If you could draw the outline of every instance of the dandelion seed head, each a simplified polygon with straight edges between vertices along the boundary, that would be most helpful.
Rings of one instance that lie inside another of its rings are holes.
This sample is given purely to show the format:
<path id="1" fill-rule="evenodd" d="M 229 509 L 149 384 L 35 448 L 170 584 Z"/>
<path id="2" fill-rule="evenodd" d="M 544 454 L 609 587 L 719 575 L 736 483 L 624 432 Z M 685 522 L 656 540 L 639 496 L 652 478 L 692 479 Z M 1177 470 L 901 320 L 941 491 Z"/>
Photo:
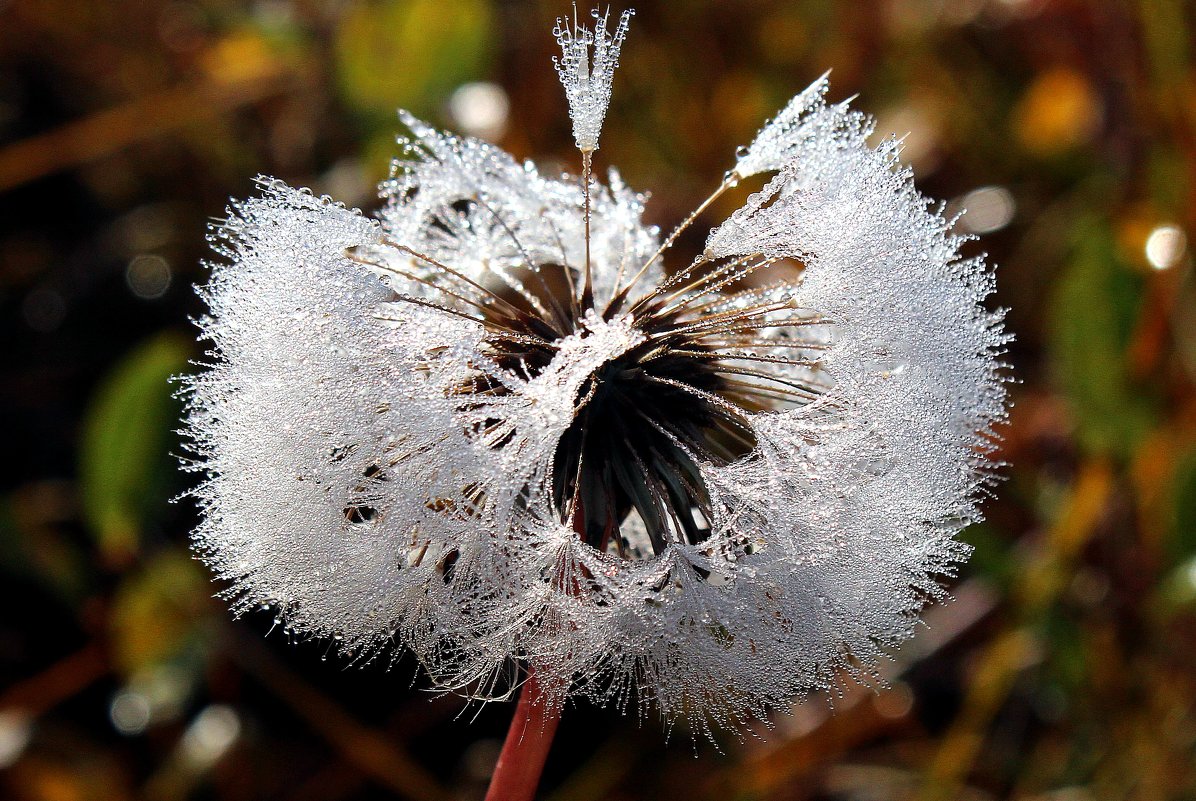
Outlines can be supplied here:
<path id="1" fill-rule="evenodd" d="M 408 134 L 375 218 L 266 178 L 255 198 L 234 204 L 213 236 L 219 258 L 202 294 L 210 309 L 199 325 L 211 347 L 207 369 L 185 380 L 202 522 L 194 537 L 200 556 L 229 584 L 228 598 L 238 612 L 268 604 L 293 637 L 321 637 L 357 661 L 405 647 L 416 655 L 437 687 L 480 697 L 505 697 L 512 665 L 532 665 L 551 704 L 572 696 L 622 708 L 655 706 L 668 723 L 686 718 L 699 731 L 735 727 L 849 675 L 867 683 L 888 650 L 912 636 L 918 615 L 969 551 L 956 535 L 980 516 L 978 498 L 992 478 L 993 427 L 1005 417 L 1002 315 L 984 309 L 994 279 L 982 260 L 963 258 L 949 223 L 917 192 L 892 140 L 870 147 L 871 121 L 843 103 L 827 105 L 825 76 L 791 102 L 738 156 L 732 175 L 773 173 L 766 185 L 709 234 L 703 254 L 686 262 L 642 219 L 645 201 L 611 170 L 605 183 L 543 173 L 486 142 L 442 132 L 404 113 Z M 582 150 L 594 149 L 627 16 L 611 37 L 602 16 L 593 31 L 557 26 L 565 56 L 559 64 Z"/>

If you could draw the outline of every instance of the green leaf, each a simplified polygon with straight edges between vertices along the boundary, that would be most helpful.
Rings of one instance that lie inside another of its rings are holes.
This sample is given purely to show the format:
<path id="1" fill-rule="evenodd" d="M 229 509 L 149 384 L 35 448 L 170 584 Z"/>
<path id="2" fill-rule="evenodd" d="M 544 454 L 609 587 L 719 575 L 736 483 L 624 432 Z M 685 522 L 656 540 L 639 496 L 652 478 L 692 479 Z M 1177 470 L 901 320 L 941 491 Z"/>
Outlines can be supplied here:
<path id="1" fill-rule="evenodd" d="M 376 0 L 351 6 L 342 19 L 336 35 L 335 50 L 337 74 L 343 96 L 354 108 L 382 116 L 393 126 L 393 112 L 401 107 L 423 112 L 440 104 L 458 84 L 481 77 L 490 61 L 494 18 L 486 0 L 460 0 L 451 4 L 436 0 Z"/>
<path id="2" fill-rule="evenodd" d="M 176 473 L 169 453 L 181 406 L 174 397 L 169 378 L 185 370 L 192 345 L 179 334 L 168 333 L 158 336 L 135 349 L 105 379 L 93 397 L 84 419 L 79 471 L 83 514 L 105 558 L 115 561 L 127 560 L 137 549 L 142 528 L 152 515 L 166 507 L 169 479 Z"/>
<path id="3" fill-rule="evenodd" d="M 1078 439 L 1089 451 L 1125 454 L 1153 427 L 1153 405 L 1143 385 L 1132 378 L 1127 353 L 1141 303 L 1142 281 L 1118 261 L 1110 225 L 1101 219 L 1086 219 L 1076 224 L 1072 257 L 1057 285 L 1051 309 L 1051 349 L 1056 376 L 1076 418 Z"/>

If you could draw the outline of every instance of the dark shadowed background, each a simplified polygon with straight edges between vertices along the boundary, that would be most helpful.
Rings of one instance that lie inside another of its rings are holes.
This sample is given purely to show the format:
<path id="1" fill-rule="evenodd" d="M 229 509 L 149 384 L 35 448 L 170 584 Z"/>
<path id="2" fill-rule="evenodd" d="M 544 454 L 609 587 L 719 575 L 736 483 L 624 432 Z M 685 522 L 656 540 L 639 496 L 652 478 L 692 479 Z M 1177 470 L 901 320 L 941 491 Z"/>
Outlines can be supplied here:
<path id="1" fill-rule="evenodd" d="M 583 706 L 568 709 L 542 788 L 546 799 L 1196 799 L 1196 288 L 1187 236 L 1196 227 L 1196 7 L 1166 0 L 888 0 L 884 2 L 703 2 L 641 3 L 624 52 L 597 166 L 618 165 L 633 188 L 652 191 L 648 218 L 667 229 L 711 190 L 762 121 L 829 67 L 834 100 L 857 93 L 884 133 L 908 134 L 905 153 L 924 192 L 971 211 L 959 224 L 999 266 L 997 305 L 1010 307 L 1015 402 L 1001 457 L 1011 463 L 982 524 L 964 533 L 977 552 L 954 586 L 955 603 L 928 611 L 926 629 L 895 656 L 887 688 L 808 699 L 757 736 L 723 733 L 717 748 L 647 720 Z M 190 480 L 176 470 L 178 404 L 166 380 L 200 354 L 188 317 L 202 312 L 191 285 L 205 280 L 206 227 L 263 172 L 369 209 L 392 154 L 400 105 L 445 126 L 493 139 L 519 156 L 577 169 L 563 95 L 550 64 L 552 18 L 568 5 L 488 0 L 176 0 L 0 0 L 0 569 L 0 797 L 16 799 L 478 799 L 512 708 L 431 695 L 409 659 L 346 669 L 316 643 L 289 645 L 264 613 L 232 623 L 204 568 L 188 555 L 191 503 L 168 503 Z M 743 198 L 730 198 L 706 219 L 715 222 Z"/>

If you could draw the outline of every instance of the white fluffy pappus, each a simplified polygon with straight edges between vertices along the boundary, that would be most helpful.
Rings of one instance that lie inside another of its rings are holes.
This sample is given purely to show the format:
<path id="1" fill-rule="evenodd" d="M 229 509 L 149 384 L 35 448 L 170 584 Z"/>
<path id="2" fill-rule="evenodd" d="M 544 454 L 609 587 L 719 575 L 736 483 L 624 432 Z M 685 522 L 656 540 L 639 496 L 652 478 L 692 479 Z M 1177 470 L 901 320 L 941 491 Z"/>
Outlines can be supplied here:
<path id="1" fill-rule="evenodd" d="M 547 704 L 578 696 L 623 707 L 657 707 L 667 722 L 685 718 L 704 731 L 762 716 L 847 674 L 867 682 L 885 653 L 912 635 L 921 611 L 969 551 L 956 535 L 979 517 L 978 500 L 991 476 L 992 427 L 1005 417 L 1002 315 L 983 308 L 993 277 L 980 259 L 961 258 L 948 222 L 916 189 L 893 140 L 870 147 L 871 119 L 825 100 L 825 75 L 764 127 L 701 210 L 747 175 L 773 173 L 766 186 L 708 236 L 705 252 L 689 264 L 671 264 L 671 242 L 641 220 L 645 201 L 611 172 L 606 186 L 588 177 L 626 18 L 611 41 L 601 17 L 598 34 L 576 28 L 562 39 L 564 87 L 580 86 L 590 45 L 599 88 L 568 97 L 588 175 L 547 176 L 483 141 L 454 137 L 404 114 L 411 134 L 375 218 L 266 178 L 257 197 L 234 204 L 214 238 L 222 258 L 202 294 L 211 311 L 199 323 L 211 348 L 205 369 L 184 381 L 202 522 L 194 539 L 202 559 L 226 582 L 235 611 L 269 605 L 295 636 L 333 638 L 344 653 L 367 659 L 394 646 L 412 650 L 438 687 L 485 697 L 503 696 L 520 668 L 535 670 Z"/>

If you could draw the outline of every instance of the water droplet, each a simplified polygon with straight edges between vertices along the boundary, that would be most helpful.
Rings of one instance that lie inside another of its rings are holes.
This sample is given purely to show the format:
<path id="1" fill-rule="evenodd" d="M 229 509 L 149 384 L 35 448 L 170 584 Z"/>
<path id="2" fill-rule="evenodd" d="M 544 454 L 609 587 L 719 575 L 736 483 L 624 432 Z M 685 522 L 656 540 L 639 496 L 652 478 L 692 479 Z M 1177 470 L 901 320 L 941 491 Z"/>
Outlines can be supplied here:
<path id="1" fill-rule="evenodd" d="M 892 454 L 880 453 L 864 462 L 863 467 L 864 472 L 875 477 L 883 477 L 887 475 L 891 472 L 893 465 Z"/>

